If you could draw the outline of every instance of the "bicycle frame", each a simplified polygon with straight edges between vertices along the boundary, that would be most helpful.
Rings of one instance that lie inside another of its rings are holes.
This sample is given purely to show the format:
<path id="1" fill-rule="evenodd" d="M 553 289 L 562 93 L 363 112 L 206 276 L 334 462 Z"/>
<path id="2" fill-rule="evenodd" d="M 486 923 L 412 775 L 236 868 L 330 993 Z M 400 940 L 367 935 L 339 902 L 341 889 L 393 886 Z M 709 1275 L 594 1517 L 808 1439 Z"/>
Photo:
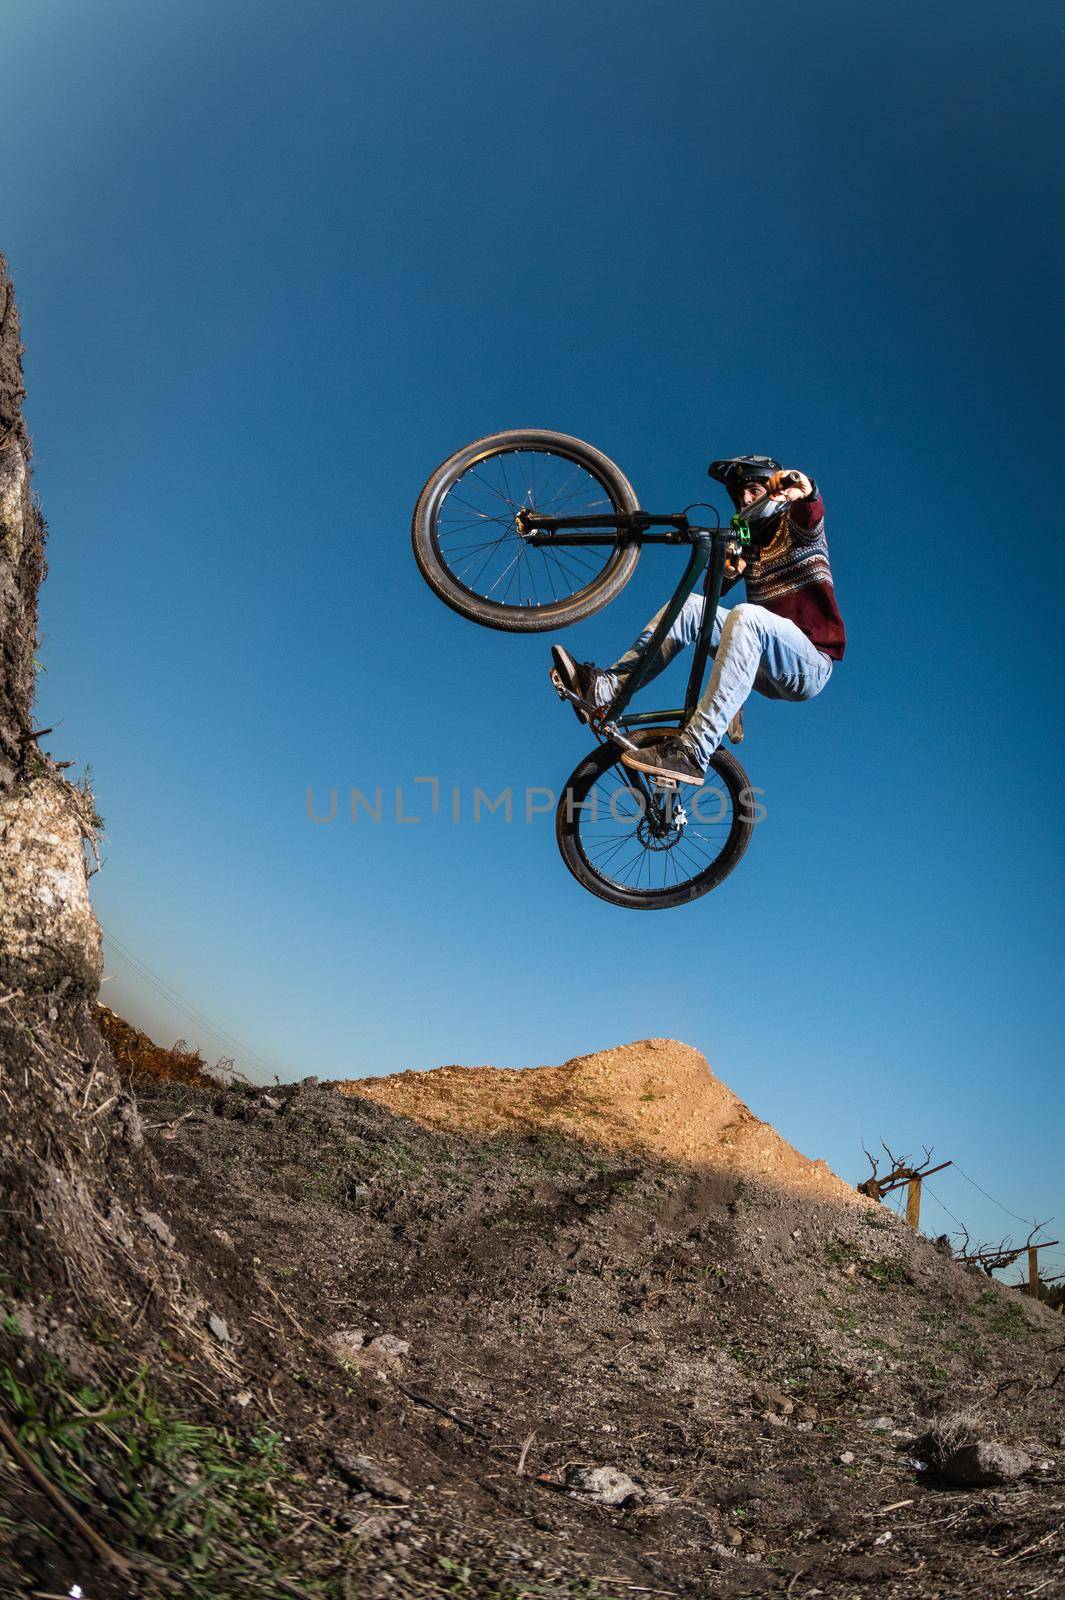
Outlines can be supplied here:
<path id="1" fill-rule="evenodd" d="M 628 728 L 675 723 L 683 726 L 694 710 L 700 697 L 711 646 L 711 634 L 721 596 L 728 545 L 744 542 L 742 528 L 702 528 L 690 524 L 685 514 L 654 514 L 641 512 L 573 517 L 540 517 L 526 509 L 518 514 L 518 521 L 530 530 L 524 536 L 531 545 L 586 546 L 615 544 L 615 539 L 586 530 L 597 528 L 620 530 L 639 544 L 691 545 L 691 552 L 683 574 L 625 684 L 610 705 L 603 708 L 603 723 Z M 644 681 L 648 667 L 704 571 L 706 596 L 683 708 L 622 714 Z M 668 528 L 669 532 L 658 534 L 649 531 L 654 527 Z"/>

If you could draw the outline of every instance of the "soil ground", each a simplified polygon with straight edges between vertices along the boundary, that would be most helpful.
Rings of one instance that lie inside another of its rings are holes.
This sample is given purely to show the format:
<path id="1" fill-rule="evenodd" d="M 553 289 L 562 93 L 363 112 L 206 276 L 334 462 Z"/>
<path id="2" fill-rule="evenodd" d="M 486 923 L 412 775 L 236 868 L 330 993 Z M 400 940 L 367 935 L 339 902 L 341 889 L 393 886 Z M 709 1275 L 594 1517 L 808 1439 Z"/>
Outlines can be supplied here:
<path id="1" fill-rule="evenodd" d="M 202 1421 L 252 1439 L 272 1438 L 291 1462 L 285 1578 L 271 1565 L 260 1586 L 114 1589 L 103 1573 L 85 1598 L 125 1593 L 538 1597 L 633 1595 L 839 1597 L 1051 1596 L 1065 1593 L 1064 1319 L 968 1268 L 789 1146 L 714 1078 L 701 1055 L 672 1041 L 652 1040 L 527 1073 L 455 1067 L 341 1085 L 221 1086 L 187 1069 L 138 1075 L 135 1086 L 158 1195 L 153 1215 L 196 1271 L 205 1311 L 225 1333 L 215 1374 L 156 1349 L 152 1373 Z M 964 1412 L 963 1429 L 1024 1447 L 1034 1466 L 1002 1488 L 955 1490 L 936 1479 L 922 1436 Z M 635 1487 L 621 1506 L 604 1505 L 579 1486 L 584 1470 L 605 1467 L 627 1475 Z M 17 1593 L 46 1593 L 41 1566 Z"/>

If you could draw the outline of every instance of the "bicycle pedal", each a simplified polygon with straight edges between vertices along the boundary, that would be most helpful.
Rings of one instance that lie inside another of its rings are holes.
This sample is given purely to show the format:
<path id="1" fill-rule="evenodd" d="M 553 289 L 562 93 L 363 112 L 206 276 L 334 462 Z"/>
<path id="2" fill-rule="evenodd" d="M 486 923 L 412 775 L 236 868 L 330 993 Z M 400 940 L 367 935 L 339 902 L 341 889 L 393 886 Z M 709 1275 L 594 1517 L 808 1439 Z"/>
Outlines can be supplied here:
<path id="1" fill-rule="evenodd" d="M 568 692 L 557 669 L 551 668 L 549 673 L 550 679 L 560 699 L 564 700 L 568 698 Z"/>
<path id="2" fill-rule="evenodd" d="M 676 792 L 678 788 L 677 780 L 664 777 L 654 777 L 653 782 L 655 789 L 665 792 Z"/>

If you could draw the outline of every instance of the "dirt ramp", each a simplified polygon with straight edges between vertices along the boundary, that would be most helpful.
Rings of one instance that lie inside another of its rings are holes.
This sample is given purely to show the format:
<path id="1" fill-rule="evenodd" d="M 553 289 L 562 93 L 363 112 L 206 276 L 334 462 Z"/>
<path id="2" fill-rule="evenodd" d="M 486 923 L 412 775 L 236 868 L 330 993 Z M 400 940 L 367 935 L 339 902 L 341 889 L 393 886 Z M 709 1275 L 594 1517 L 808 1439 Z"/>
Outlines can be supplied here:
<path id="1" fill-rule="evenodd" d="M 649 1039 L 573 1059 L 559 1066 L 518 1069 L 456 1066 L 339 1083 L 341 1093 L 363 1095 L 430 1128 L 490 1133 L 552 1130 L 612 1148 L 631 1148 L 766 1180 L 795 1192 L 862 1205 L 866 1203 L 821 1161 L 806 1158 L 756 1115 L 711 1070 L 705 1057 L 692 1047 L 670 1039 Z"/>

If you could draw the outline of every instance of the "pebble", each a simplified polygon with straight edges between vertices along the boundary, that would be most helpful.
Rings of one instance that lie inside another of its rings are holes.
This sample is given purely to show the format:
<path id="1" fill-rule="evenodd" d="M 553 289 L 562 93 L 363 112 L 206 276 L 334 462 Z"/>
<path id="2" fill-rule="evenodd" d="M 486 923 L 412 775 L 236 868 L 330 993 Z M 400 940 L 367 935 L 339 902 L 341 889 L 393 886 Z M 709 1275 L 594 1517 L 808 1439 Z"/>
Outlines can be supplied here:
<path id="1" fill-rule="evenodd" d="M 982 1487 L 1003 1483 L 1020 1476 L 1032 1467 L 1031 1458 L 1022 1450 L 994 1441 L 983 1440 L 963 1446 L 952 1453 L 944 1463 L 941 1474 L 944 1480 L 962 1487 Z"/>
<path id="2" fill-rule="evenodd" d="M 758 1383 L 754 1386 L 751 1393 L 751 1398 L 754 1405 L 767 1410 L 777 1411 L 785 1415 L 790 1415 L 795 1409 L 794 1401 L 775 1385 Z"/>
<path id="3" fill-rule="evenodd" d="M 632 1501 L 644 1498 L 644 1491 L 632 1478 L 616 1469 L 608 1466 L 571 1468 L 566 1475 L 566 1482 L 572 1491 L 585 1494 L 602 1504 L 620 1506 Z"/>
<path id="4" fill-rule="evenodd" d="M 343 1451 L 333 1450 L 333 1461 L 347 1481 L 357 1488 L 364 1490 L 378 1498 L 406 1502 L 411 1498 L 410 1490 L 393 1478 L 370 1457 L 363 1455 L 353 1455 Z"/>
<path id="5" fill-rule="evenodd" d="M 335 1355 L 342 1360 L 353 1360 L 363 1349 L 365 1342 L 365 1335 L 361 1330 L 349 1329 L 343 1329 L 335 1332 L 328 1339 Z"/>
<path id="6" fill-rule="evenodd" d="M 392 1334 L 384 1333 L 375 1337 L 370 1343 L 368 1350 L 399 1359 L 406 1356 L 410 1353 L 410 1343 Z"/>
<path id="7" fill-rule="evenodd" d="M 146 1228 L 167 1247 L 172 1247 L 175 1243 L 175 1236 L 168 1226 L 157 1213 L 142 1209 L 139 1214 Z"/>

